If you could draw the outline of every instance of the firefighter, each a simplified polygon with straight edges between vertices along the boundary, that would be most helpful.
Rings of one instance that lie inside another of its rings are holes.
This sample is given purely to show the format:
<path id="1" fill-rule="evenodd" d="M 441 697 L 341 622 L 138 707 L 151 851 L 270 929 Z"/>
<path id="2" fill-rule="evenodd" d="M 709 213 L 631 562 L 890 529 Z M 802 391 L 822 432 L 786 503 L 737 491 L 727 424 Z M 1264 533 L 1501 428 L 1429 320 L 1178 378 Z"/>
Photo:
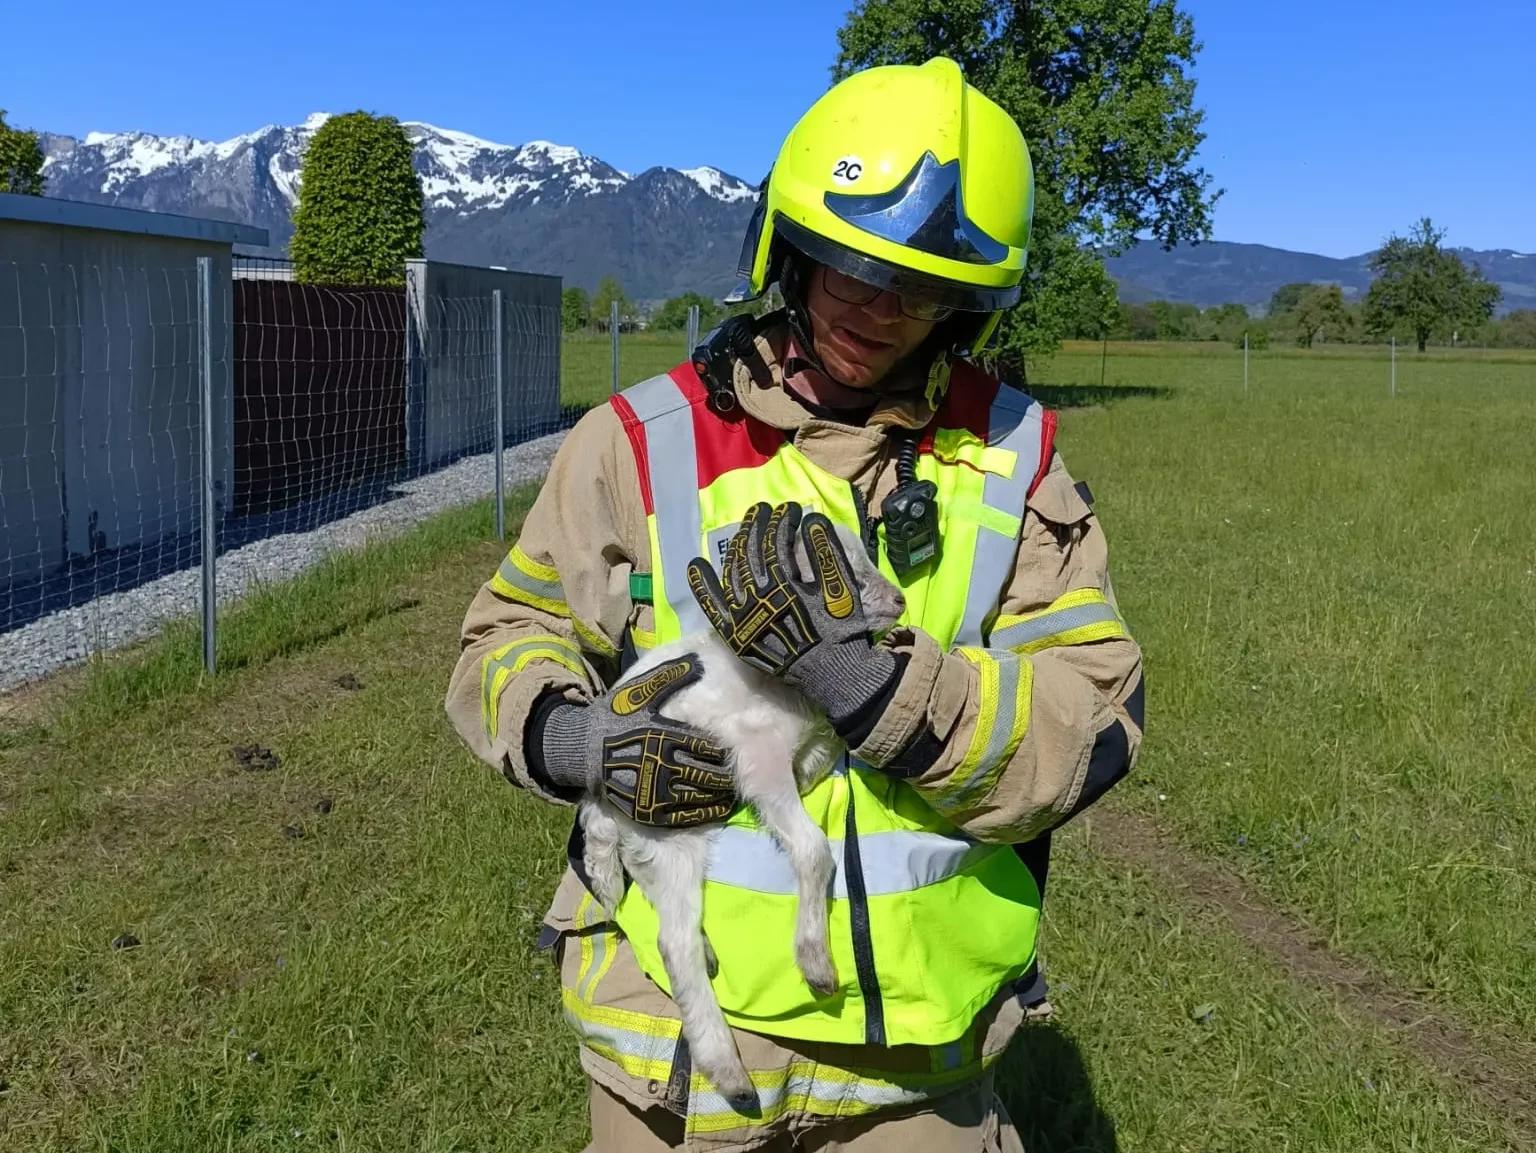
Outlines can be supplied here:
<path id="1" fill-rule="evenodd" d="M 732 836 L 704 883 L 704 930 L 719 962 L 713 985 L 757 1094 L 729 1100 L 691 1067 L 657 947 L 655 912 L 633 884 L 616 910 L 603 910 L 582 880 L 578 834 L 540 937 L 560 964 L 563 1007 L 589 1080 L 593 1150 L 891 1149 L 897 1142 L 930 1151 L 1022 1148 L 992 1085 L 992 1065 L 1044 995 L 1035 948 L 1049 832 L 1095 801 L 1133 766 L 1142 734 L 1142 660 L 1111 593 L 1105 538 L 1088 497 L 1054 451 L 1055 415 L 977 366 L 1024 274 L 1034 195 L 1032 163 L 1017 125 L 943 57 L 919 66 L 880 66 L 847 78 L 821 97 L 791 130 L 766 180 L 742 250 L 744 298 L 780 289 L 782 310 L 728 320 L 684 363 L 587 413 L 565 440 L 514 547 L 468 608 L 446 708 L 469 747 L 514 783 L 557 805 L 599 794 L 640 822 L 671 828 L 721 822 Z M 807 987 L 793 960 L 794 899 L 775 845 L 731 794 L 727 755 L 704 734 L 661 716 L 669 691 L 706 672 L 691 657 L 661 669 L 653 693 L 629 694 L 620 708 L 609 688 L 638 653 L 712 629 L 745 660 L 791 684 L 825 712 L 849 750 L 838 770 L 802 798 L 839 860 L 829 920 L 840 987 L 825 997 Z M 833 524 L 852 529 L 906 596 L 898 627 L 875 638 L 864 619 Z M 816 577 L 806 582 L 793 567 L 796 538 L 808 545 Z"/>

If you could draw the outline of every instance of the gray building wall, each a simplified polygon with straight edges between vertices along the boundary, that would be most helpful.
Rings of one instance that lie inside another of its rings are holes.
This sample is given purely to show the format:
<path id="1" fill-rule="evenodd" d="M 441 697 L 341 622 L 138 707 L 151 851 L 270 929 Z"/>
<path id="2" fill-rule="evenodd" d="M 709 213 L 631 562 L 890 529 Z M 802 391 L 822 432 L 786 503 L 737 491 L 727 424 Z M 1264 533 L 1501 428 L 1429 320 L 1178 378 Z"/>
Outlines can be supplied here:
<path id="1" fill-rule="evenodd" d="M 560 417 L 561 283 L 559 277 L 424 260 L 407 260 L 407 358 L 406 436 L 409 472 L 418 473 L 467 453 L 489 450 L 494 441 L 494 365 L 492 292 L 499 287 L 503 294 L 503 368 L 506 433 L 509 442 L 554 429 Z"/>
<path id="2" fill-rule="evenodd" d="M 196 539 L 201 511 L 201 386 L 198 374 L 198 256 L 214 260 L 212 344 L 215 377 L 214 444 L 221 493 L 233 487 L 232 412 L 230 401 L 230 243 L 253 243 L 262 230 L 151 213 L 0 195 L 0 587 L 44 576 L 69 560 L 162 541 Z"/>

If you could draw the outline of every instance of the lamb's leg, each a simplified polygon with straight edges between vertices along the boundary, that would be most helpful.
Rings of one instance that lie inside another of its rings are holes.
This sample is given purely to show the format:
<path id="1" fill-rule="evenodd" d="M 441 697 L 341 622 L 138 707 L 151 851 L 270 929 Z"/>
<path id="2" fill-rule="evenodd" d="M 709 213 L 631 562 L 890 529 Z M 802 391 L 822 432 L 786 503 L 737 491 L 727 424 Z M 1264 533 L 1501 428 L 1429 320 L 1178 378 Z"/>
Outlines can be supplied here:
<path id="1" fill-rule="evenodd" d="M 808 816 L 797 790 L 789 746 L 777 733 L 763 733 L 736 748 L 738 789 L 787 853 L 796 878 L 798 896 L 795 950 L 797 964 L 813 991 L 827 997 L 838 988 L 838 979 L 828 945 L 828 893 L 836 867 L 829 842 Z"/>
<path id="2" fill-rule="evenodd" d="M 630 863 L 635 878 L 657 911 L 659 923 L 658 947 L 671 984 L 672 998 L 677 1005 L 695 1069 L 704 1074 L 732 1102 L 753 1102 L 756 1094 L 710 984 L 702 926 L 702 890 L 708 855 L 707 840 L 701 837 L 684 839 L 673 836 L 658 843 L 646 864 Z"/>
<path id="3" fill-rule="evenodd" d="M 583 863 L 597 899 L 610 915 L 614 913 L 624 893 L 623 867 L 620 855 L 620 827 L 614 817 L 592 801 L 583 801 L 578 815 L 584 835 Z"/>

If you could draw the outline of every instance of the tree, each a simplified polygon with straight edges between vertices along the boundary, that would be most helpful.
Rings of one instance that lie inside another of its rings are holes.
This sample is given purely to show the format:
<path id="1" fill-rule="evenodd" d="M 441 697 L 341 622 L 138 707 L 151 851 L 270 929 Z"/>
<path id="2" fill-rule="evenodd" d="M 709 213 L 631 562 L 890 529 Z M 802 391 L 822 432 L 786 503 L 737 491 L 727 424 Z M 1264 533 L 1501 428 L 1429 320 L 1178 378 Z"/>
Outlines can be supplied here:
<path id="1" fill-rule="evenodd" d="M 1145 303 L 1121 304 L 1119 321 L 1114 331 L 1115 338 L 1139 341 L 1149 341 L 1156 340 L 1158 335 L 1158 318 L 1151 306 Z"/>
<path id="2" fill-rule="evenodd" d="M 1071 276 L 1063 278 L 1058 291 L 1049 301 L 1041 301 L 1055 314 L 1040 322 L 1047 324 L 1065 338 L 1099 340 L 1105 338 L 1116 326 L 1120 316 L 1117 286 L 1098 259 L 1073 263 Z"/>
<path id="3" fill-rule="evenodd" d="M 9 127 L 5 121 L 6 110 L 0 108 L 0 192 L 39 196 L 43 194 L 45 181 L 42 172 L 45 158 L 36 132 Z"/>
<path id="4" fill-rule="evenodd" d="M 607 332 L 610 320 L 612 303 L 616 300 L 619 304 L 619 313 L 621 330 L 629 320 L 632 310 L 632 306 L 618 280 L 612 276 L 607 276 L 600 282 L 591 304 L 591 313 L 594 323 L 600 328 Z"/>
<path id="5" fill-rule="evenodd" d="M 1195 335 L 1195 329 L 1199 316 L 1199 309 L 1193 305 L 1160 300 L 1151 302 L 1150 307 L 1157 322 L 1156 339 L 1160 341 L 1177 341 L 1193 339 Z"/>
<path id="6" fill-rule="evenodd" d="M 1241 346 L 1243 333 L 1250 328 L 1250 318 L 1247 308 L 1241 304 L 1230 303 L 1205 310 L 1202 317 L 1208 327 L 1206 337 L 1213 341 L 1234 342 Z"/>
<path id="7" fill-rule="evenodd" d="M 1391 236 L 1371 258 L 1371 269 L 1376 275 L 1365 300 L 1364 321 L 1369 332 L 1379 336 L 1401 329 L 1411 333 L 1421 354 L 1432 337 L 1446 338 L 1458 328 L 1474 328 L 1490 319 L 1502 292 L 1475 267 L 1469 269 L 1457 254 L 1440 247 L 1445 234 L 1426 217 L 1420 220 L 1408 237 Z"/>
<path id="8" fill-rule="evenodd" d="M 422 188 L 412 165 L 413 148 L 401 125 L 394 117 L 380 117 L 359 111 L 330 118 L 314 134 L 304 158 L 290 250 L 297 280 L 310 283 L 339 283 L 363 285 L 403 285 L 403 261 L 423 255 Z"/>
<path id="9" fill-rule="evenodd" d="M 1493 325 L 1490 335 L 1490 343 L 1497 347 L 1530 349 L 1536 347 L 1536 310 L 1524 309 L 1511 312 Z"/>
<path id="10" fill-rule="evenodd" d="M 1323 285 L 1307 285 L 1301 293 L 1293 311 L 1295 323 L 1295 340 L 1298 347 L 1309 348 L 1319 335 L 1337 340 L 1341 338 L 1349 324 L 1349 317 L 1345 308 L 1340 287 L 1336 284 Z"/>
<path id="11" fill-rule="evenodd" d="M 939 54 L 955 60 L 973 83 L 1014 117 L 1031 148 L 1037 183 L 1033 233 L 1023 300 L 1002 325 L 996 349 L 1006 362 L 1056 347 L 1073 311 L 1059 302 L 1078 294 L 1097 255 L 1119 253 L 1147 234 L 1165 247 L 1208 238 L 1215 195 L 1209 193 L 1210 178 L 1193 160 L 1204 135 L 1191 67 L 1198 50 L 1192 19 L 1172 0 L 1040 0 L 862 0 L 840 30 L 834 79 L 880 64 L 917 64 Z"/>
<path id="12" fill-rule="evenodd" d="M 565 332 L 575 332 L 587 327 L 591 321 L 591 302 L 588 293 L 582 288 L 573 286 L 564 290 L 562 294 L 562 327 Z"/>
<path id="13" fill-rule="evenodd" d="M 1304 292 L 1313 286 L 1308 282 L 1294 282 L 1283 285 L 1273 293 L 1267 309 L 1267 315 L 1272 318 L 1288 312 L 1294 311 L 1300 302 Z"/>
<path id="14" fill-rule="evenodd" d="M 691 291 L 667 300 L 650 318 L 650 327 L 663 330 L 681 330 L 686 327 L 688 314 L 691 307 L 698 306 L 700 313 L 700 332 L 707 332 L 720 311 L 719 307 L 713 300 Z"/>

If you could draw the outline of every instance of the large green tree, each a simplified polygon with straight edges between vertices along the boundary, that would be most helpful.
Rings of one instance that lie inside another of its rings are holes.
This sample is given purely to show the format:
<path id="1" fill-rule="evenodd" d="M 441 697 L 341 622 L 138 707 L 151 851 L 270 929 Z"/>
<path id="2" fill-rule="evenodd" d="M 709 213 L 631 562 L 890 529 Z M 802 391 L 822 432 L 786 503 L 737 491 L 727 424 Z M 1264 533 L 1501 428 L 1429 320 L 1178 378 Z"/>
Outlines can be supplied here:
<path id="1" fill-rule="evenodd" d="M 423 255 L 423 191 L 412 164 L 413 148 L 403 128 L 394 117 L 382 117 L 359 111 L 329 118 L 315 133 L 305 153 L 290 249 L 297 279 L 304 282 L 367 285 L 398 285 L 404 283 L 404 260 Z"/>
<path id="2" fill-rule="evenodd" d="M 1101 254 L 1119 253 L 1146 235 L 1166 247 L 1209 238 L 1214 200 L 1209 177 L 1193 158 L 1204 136 L 1191 68 L 1199 48 L 1191 17 L 1173 0 L 866 0 L 851 11 L 838 35 L 840 49 L 833 70 L 835 79 L 877 64 L 920 63 L 939 54 L 959 62 L 968 79 L 1013 116 L 1030 146 L 1038 185 L 1025 295 L 1000 332 L 999 353 L 1008 361 L 1056 347 L 1073 311 L 1060 302 L 1079 296 Z"/>
<path id="3" fill-rule="evenodd" d="M 1296 345 L 1308 349 L 1318 337 L 1340 341 L 1348 330 L 1350 319 L 1343 300 L 1340 286 L 1336 284 L 1318 285 L 1312 284 L 1304 287 L 1291 314 L 1294 319 Z"/>
<path id="4" fill-rule="evenodd" d="M 1446 234 L 1427 217 L 1420 220 L 1406 238 L 1392 234 L 1370 260 L 1375 277 L 1364 303 L 1364 322 L 1368 331 L 1377 336 L 1405 330 L 1414 337 L 1421 353 L 1431 338 L 1447 338 L 1458 329 L 1478 327 L 1490 318 L 1502 295 L 1498 286 L 1488 281 L 1477 267 L 1468 268 L 1459 256 L 1440 245 Z"/>
<path id="5" fill-rule="evenodd" d="M 42 172 L 45 160 L 38 136 L 35 132 L 9 127 L 5 121 L 5 110 L 0 108 L 0 192 L 39 196 L 43 194 L 45 181 Z"/>

